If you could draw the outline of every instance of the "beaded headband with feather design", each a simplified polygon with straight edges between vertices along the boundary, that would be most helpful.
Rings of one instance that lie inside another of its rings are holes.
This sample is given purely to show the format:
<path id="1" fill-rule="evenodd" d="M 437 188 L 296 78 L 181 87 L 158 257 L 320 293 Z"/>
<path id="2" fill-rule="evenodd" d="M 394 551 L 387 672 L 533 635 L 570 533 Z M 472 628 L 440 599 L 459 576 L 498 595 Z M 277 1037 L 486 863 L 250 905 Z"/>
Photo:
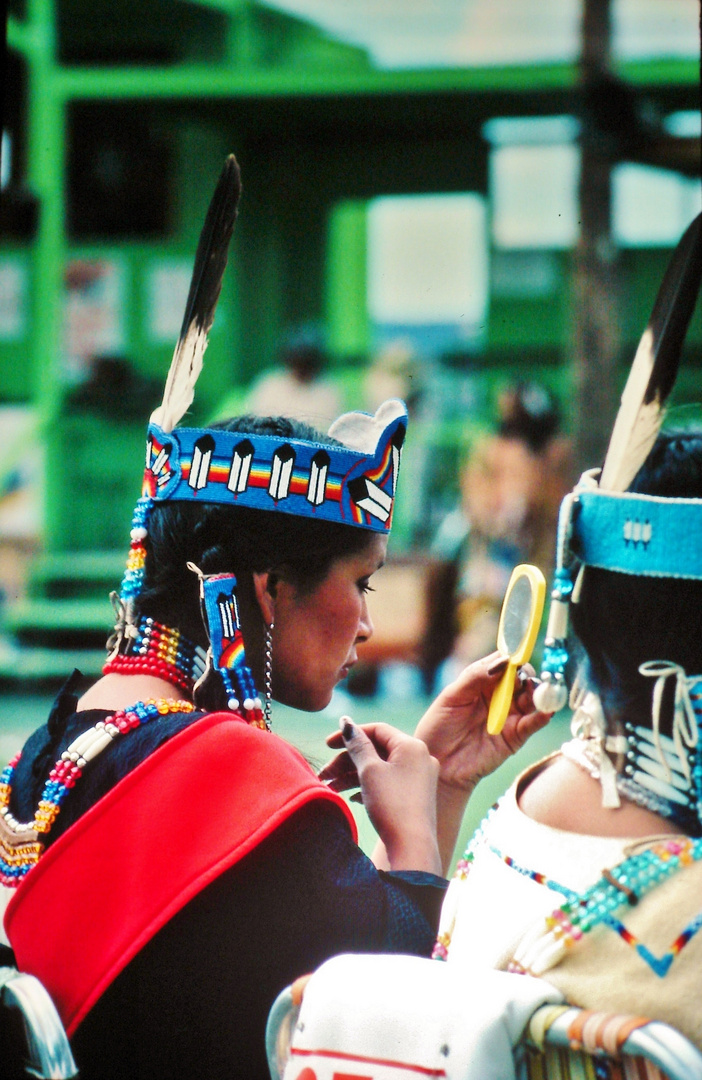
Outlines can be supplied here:
<path id="1" fill-rule="evenodd" d="M 562 503 L 558 529 L 557 558 L 541 675 L 542 682 L 533 695 L 537 708 L 550 712 L 563 708 L 568 697 L 564 676 L 568 658 L 566 645 L 569 603 L 576 598 L 585 566 L 596 565 L 632 574 L 681 577 L 702 577 L 702 561 L 693 554 L 684 558 L 679 541 L 688 525 L 683 519 L 683 513 L 701 522 L 702 500 L 653 499 L 625 492 L 652 449 L 665 417 L 665 406 L 676 379 L 687 329 L 695 307 L 702 277 L 702 213 L 694 219 L 679 242 L 661 283 L 649 322 L 639 344 L 624 390 L 601 472 L 596 479 L 596 470 L 585 474 L 573 492 Z"/>
<path id="2" fill-rule="evenodd" d="M 243 432 L 233 433 L 217 429 L 175 428 L 192 402 L 221 286 L 241 190 L 238 165 L 233 155 L 227 159 L 212 200 L 198 246 L 185 315 L 160 406 L 152 413 L 148 433 L 143 496 L 158 501 L 170 499 L 229 504 L 290 513 L 386 532 L 390 527 L 401 454 L 408 414 L 402 401 L 384 402 L 373 417 L 363 413 L 347 413 L 334 422 L 328 434 L 343 446 Z"/>
<path id="3" fill-rule="evenodd" d="M 401 455 L 407 424 L 407 412 L 403 401 L 386 401 L 373 416 L 358 412 L 344 414 L 331 425 L 329 436 L 341 445 L 252 433 L 176 426 L 191 406 L 220 292 L 241 191 L 239 167 L 232 154 L 226 160 L 209 207 L 198 245 L 183 323 L 165 385 L 163 400 L 150 417 L 142 492 L 132 522 L 130 551 L 119 597 L 113 596 L 118 620 L 109 647 L 117 653 L 124 638 L 135 637 L 135 603 L 143 583 L 149 513 L 156 502 L 172 500 L 222 504 L 289 513 L 385 533 L 390 530 Z"/>

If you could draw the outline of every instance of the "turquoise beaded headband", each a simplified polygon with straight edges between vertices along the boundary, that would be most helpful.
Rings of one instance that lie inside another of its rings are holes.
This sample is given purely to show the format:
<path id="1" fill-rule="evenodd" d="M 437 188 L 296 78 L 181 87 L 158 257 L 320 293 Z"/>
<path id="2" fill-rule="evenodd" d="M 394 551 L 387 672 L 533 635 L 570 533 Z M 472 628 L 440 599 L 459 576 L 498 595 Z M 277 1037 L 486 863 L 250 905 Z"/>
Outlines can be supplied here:
<path id="1" fill-rule="evenodd" d="M 570 549 L 582 564 L 628 574 L 698 580 L 702 579 L 702 499 L 667 498 L 628 492 L 615 495 L 586 487 L 580 490 L 571 508 Z"/>
<path id="2" fill-rule="evenodd" d="M 595 476 L 600 470 L 590 470 L 583 475 L 573 491 L 562 502 L 559 516 L 556 564 L 541 675 L 543 684 L 535 691 L 535 704 L 546 711 L 557 711 L 566 704 L 565 670 L 568 660 L 567 644 L 568 610 L 581 568 L 587 566 L 638 576 L 702 580 L 702 500 L 663 497 L 627 492 L 615 493 L 599 490 Z"/>

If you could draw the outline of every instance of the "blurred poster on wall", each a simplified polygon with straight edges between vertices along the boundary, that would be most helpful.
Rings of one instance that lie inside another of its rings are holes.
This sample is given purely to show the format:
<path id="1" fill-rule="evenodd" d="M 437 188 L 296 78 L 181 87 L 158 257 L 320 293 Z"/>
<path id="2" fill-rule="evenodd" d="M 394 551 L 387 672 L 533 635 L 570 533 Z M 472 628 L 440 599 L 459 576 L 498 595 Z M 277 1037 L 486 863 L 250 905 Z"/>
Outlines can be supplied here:
<path id="1" fill-rule="evenodd" d="M 25 336 L 27 328 L 27 269 L 25 261 L 20 257 L 14 256 L 0 257 L 0 341 L 14 341 Z"/>
<path id="2" fill-rule="evenodd" d="M 187 300 L 192 272 L 192 261 L 187 259 L 165 259 L 153 263 L 149 270 L 147 281 L 148 307 L 147 306 L 148 336 L 153 342 L 170 344 L 176 341 L 180 331 Z"/>
<path id="3" fill-rule="evenodd" d="M 80 381 L 87 375 L 90 361 L 94 357 L 120 354 L 125 348 L 125 269 L 121 261 L 113 258 L 75 258 L 67 263 L 65 275 L 64 367 L 70 381 Z"/>
<path id="4" fill-rule="evenodd" d="M 43 455 L 36 412 L 28 406 L 0 405 L 0 602 L 5 598 L 15 599 L 23 593 L 29 562 L 39 547 L 43 522 Z"/>

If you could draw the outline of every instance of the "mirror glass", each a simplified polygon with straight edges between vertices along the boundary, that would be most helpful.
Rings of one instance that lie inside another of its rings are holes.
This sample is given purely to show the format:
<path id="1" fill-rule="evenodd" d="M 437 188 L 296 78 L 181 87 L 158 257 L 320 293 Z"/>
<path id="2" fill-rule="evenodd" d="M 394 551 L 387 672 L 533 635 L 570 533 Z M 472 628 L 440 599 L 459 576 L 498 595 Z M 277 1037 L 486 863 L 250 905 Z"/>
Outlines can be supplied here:
<path id="1" fill-rule="evenodd" d="M 530 627 L 533 614 L 533 595 L 531 579 L 524 573 L 517 578 L 504 602 L 497 639 L 498 649 L 505 654 L 510 655 L 517 652 Z"/>

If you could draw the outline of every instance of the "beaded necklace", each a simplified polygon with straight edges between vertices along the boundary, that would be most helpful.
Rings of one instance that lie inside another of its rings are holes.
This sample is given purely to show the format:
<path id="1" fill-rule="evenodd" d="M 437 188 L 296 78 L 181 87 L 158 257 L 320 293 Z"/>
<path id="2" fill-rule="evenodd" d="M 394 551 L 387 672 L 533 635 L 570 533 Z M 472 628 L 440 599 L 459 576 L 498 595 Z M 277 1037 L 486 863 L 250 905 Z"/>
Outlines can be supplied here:
<path id="1" fill-rule="evenodd" d="M 191 702 L 180 700 L 173 701 L 160 698 L 137 702 L 126 709 L 117 711 L 76 737 L 56 762 L 48 775 L 33 821 L 21 824 L 11 813 L 9 807 L 15 769 L 21 757 L 20 752 L 11 760 L 0 775 L 0 883 L 15 889 L 39 860 L 46 846 L 39 838 L 49 833 L 60 811 L 62 802 L 81 777 L 86 766 L 119 737 L 156 718 L 172 714 L 193 712 L 195 707 Z"/>
<path id="2" fill-rule="evenodd" d="M 118 653 L 108 659 L 103 667 L 103 674 L 114 673 L 133 675 L 138 674 L 148 674 L 164 679 L 184 692 L 192 694 L 194 685 L 206 669 L 207 655 L 205 650 L 192 642 L 177 629 L 170 628 L 149 617 L 141 617 L 134 631 L 134 637 L 127 653 L 123 654 Z"/>
<path id="3" fill-rule="evenodd" d="M 702 910 L 682 931 L 663 955 L 657 956 L 634 934 L 623 923 L 616 913 L 622 908 L 636 905 L 643 896 L 682 868 L 702 859 L 702 838 L 695 839 L 677 836 L 655 842 L 645 849 L 630 856 L 612 868 L 603 870 L 600 879 L 581 894 L 539 872 L 522 866 L 487 840 L 485 835 L 490 819 L 498 808 L 492 808 L 456 867 L 455 877 L 460 880 L 467 878 L 479 847 L 485 848 L 516 872 L 564 896 L 564 902 L 523 937 L 508 970 L 540 976 L 559 962 L 566 952 L 597 926 L 606 925 L 639 955 L 660 978 L 666 975 L 674 959 L 702 927 Z M 450 948 L 451 932 L 439 934 L 433 955 L 435 959 L 446 960 Z"/>

